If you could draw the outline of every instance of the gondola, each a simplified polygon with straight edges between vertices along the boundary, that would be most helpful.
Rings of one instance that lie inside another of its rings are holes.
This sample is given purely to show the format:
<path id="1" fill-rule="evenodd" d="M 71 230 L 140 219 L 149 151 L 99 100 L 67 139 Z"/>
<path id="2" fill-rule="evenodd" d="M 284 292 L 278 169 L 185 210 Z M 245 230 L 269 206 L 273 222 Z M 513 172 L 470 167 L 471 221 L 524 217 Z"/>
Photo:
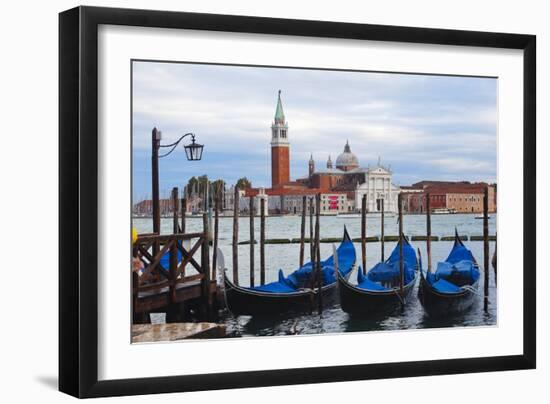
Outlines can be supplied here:
<path id="1" fill-rule="evenodd" d="M 351 284 L 346 278 L 339 276 L 338 281 L 341 308 L 349 314 L 360 315 L 366 315 L 380 313 L 399 307 L 402 303 L 406 303 L 415 285 L 419 265 L 414 248 L 403 235 L 388 259 L 377 264 L 364 275 L 360 266 L 357 272 L 357 285 Z M 404 284 L 402 295 L 400 289 L 400 243 L 403 243 Z"/>
<path id="2" fill-rule="evenodd" d="M 236 285 L 227 278 L 225 270 L 223 278 L 225 297 L 228 308 L 235 315 L 280 314 L 288 312 L 300 312 L 309 311 L 318 297 L 318 290 L 314 286 L 312 280 L 312 263 L 308 262 L 302 267 L 293 272 L 286 278 L 280 269 L 277 281 L 255 287 L 247 287 Z M 355 249 L 346 229 L 345 228 L 342 242 L 336 250 L 338 273 L 343 277 L 347 277 L 355 265 L 356 257 Z M 321 289 L 323 305 L 335 302 L 337 298 L 336 289 L 336 280 L 334 266 L 334 255 L 321 262 L 323 285 Z"/>
<path id="3" fill-rule="evenodd" d="M 421 278 L 419 290 L 419 298 L 426 312 L 431 315 L 445 315 L 461 313 L 467 310 L 473 305 L 477 291 L 480 275 L 479 267 L 474 257 L 471 252 L 464 244 L 455 229 L 455 238 L 453 247 L 447 259 L 443 262 L 439 262 L 435 273 L 427 272 L 426 274 L 421 270 Z"/>

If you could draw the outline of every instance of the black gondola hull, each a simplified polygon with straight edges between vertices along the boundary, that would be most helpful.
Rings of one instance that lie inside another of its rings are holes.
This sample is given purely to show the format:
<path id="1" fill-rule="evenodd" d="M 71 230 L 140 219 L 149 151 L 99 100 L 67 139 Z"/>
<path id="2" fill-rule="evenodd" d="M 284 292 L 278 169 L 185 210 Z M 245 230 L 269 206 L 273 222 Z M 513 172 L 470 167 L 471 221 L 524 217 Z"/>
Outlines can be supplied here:
<path id="1" fill-rule="evenodd" d="M 255 291 L 235 285 L 225 277 L 225 294 L 229 310 L 235 315 L 279 315 L 285 313 L 304 313 L 318 308 L 318 291 L 305 290 L 294 293 L 268 293 Z M 336 284 L 334 283 L 321 288 L 321 299 L 324 307 L 328 307 L 332 305 L 337 301 Z"/>
<path id="2" fill-rule="evenodd" d="M 422 275 L 420 283 L 418 295 L 420 301 L 426 313 L 432 316 L 443 316 L 464 313 L 474 305 L 477 287 L 477 282 L 472 286 L 472 290 L 467 289 L 460 293 L 452 294 L 444 294 L 440 293 L 430 286 L 424 277 Z"/>
<path id="3" fill-rule="evenodd" d="M 358 288 L 354 285 L 350 284 L 345 278 L 338 277 L 338 286 L 341 309 L 351 315 L 358 315 L 365 316 L 371 314 L 377 314 L 387 312 L 395 309 L 401 306 L 402 301 L 406 304 L 410 298 L 416 282 L 416 275 L 413 280 L 403 287 L 403 298 L 395 291 L 368 291 Z"/>
<path id="4" fill-rule="evenodd" d="M 329 307 L 335 304 L 338 299 L 338 295 L 336 291 L 336 280 L 332 283 L 322 287 L 320 292 L 317 288 L 311 289 L 302 289 L 289 293 L 276 293 L 256 290 L 236 285 L 224 276 L 224 290 L 227 308 L 235 315 L 278 315 L 286 313 L 298 313 L 309 312 L 319 307 L 319 301 L 320 299 L 323 307 Z M 344 235 L 341 243 L 348 242 L 351 246 L 353 259 L 349 266 L 345 271 L 348 277 L 355 264 L 355 251 L 349 235 L 346 228 L 344 226 Z"/>

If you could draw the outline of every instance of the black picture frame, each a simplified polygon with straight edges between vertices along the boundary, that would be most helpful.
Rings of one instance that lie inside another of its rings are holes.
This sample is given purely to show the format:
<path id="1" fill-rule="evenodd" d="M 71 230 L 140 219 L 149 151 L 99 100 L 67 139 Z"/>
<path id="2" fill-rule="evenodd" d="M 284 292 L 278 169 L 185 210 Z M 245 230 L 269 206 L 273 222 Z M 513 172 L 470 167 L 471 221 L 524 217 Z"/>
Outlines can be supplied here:
<path id="1" fill-rule="evenodd" d="M 298 384 L 480 372 L 535 368 L 536 362 L 536 136 L 536 36 L 528 35 L 315 21 L 143 10 L 79 7 L 60 13 L 59 18 L 59 316 L 59 390 L 80 398 Z M 523 86 L 523 171 L 524 228 L 523 233 L 523 351 L 522 355 L 407 362 L 275 370 L 98 381 L 98 231 L 98 28 L 100 24 L 316 37 L 482 47 L 518 49 L 523 51 L 524 69 Z"/>

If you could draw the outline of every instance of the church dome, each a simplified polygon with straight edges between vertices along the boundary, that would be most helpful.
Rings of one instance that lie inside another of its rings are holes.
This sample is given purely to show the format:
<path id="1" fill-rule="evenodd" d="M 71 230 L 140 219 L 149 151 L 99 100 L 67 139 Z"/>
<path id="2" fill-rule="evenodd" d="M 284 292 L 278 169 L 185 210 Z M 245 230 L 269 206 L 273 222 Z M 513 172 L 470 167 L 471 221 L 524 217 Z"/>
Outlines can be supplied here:
<path id="1" fill-rule="evenodd" d="M 347 141 L 344 148 L 344 152 L 339 155 L 336 160 L 336 168 L 346 171 L 348 171 L 359 167 L 359 163 L 357 157 L 352 153 L 348 142 Z"/>

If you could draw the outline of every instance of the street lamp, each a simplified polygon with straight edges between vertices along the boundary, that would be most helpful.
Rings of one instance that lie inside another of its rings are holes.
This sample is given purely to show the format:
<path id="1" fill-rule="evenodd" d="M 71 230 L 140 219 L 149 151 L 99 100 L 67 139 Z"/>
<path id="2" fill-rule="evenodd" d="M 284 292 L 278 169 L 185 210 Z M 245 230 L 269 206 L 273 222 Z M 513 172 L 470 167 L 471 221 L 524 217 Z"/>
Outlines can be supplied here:
<path id="1" fill-rule="evenodd" d="M 176 142 L 166 145 L 161 145 L 161 132 L 155 127 L 152 131 L 152 178 L 153 230 L 154 233 L 160 234 L 160 212 L 159 189 L 159 170 L 158 159 L 170 155 L 185 137 L 190 136 L 192 140 L 190 144 L 184 146 L 185 153 L 188 160 L 193 161 L 201 160 L 204 146 L 195 142 L 195 135 L 192 133 L 187 133 L 181 136 Z M 169 151 L 159 156 L 159 150 L 162 148 L 169 148 Z"/>

